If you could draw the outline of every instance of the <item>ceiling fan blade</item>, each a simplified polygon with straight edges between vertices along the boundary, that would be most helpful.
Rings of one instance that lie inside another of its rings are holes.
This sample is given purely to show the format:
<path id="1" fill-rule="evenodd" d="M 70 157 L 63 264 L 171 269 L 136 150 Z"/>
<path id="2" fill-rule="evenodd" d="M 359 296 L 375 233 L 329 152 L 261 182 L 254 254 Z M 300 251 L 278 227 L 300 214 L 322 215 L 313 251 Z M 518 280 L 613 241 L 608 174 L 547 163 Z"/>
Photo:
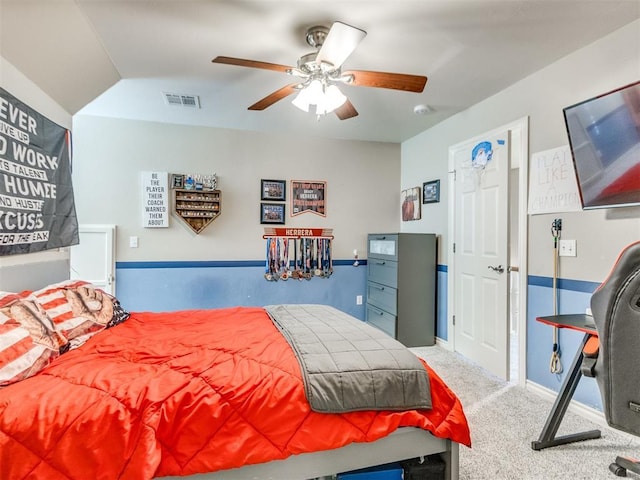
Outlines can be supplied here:
<path id="1" fill-rule="evenodd" d="M 263 69 L 282 72 L 285 73 L 293 67 L 273 63 L 242 59 L 233 57 L 219 56 L 212 60 L 213 63 L 217 63 L 231 65 Z"/>
<path id="2" fill-rule="evenodd" d="M 347 99 L 345 103 L 336 109 L 335 112 L 337 116 L 340 120 L 345 120 L 354 117 L 358 115 L 358 113 L 351 102 Z"/>
<path id="3" fill-rule="evenodd" d="M 351 85 L 393 89 L 419 93 L 423 91 L 427 81 L 427 77 L 416 75 L 382 72 L 356 70 L 350 70 L 352 71 L 343 72 L 343 76 L 349 75 L 353 75 L 353 80 L 347 84 Z"/>
<path id="4" fill-rule="evenodd" d="M 272 105 L 278 101 L 298 91 L 297 86 L 299 84 L 289 84 L 276 91 L 265 97 L 249 107 L 248 106 L 248 110 L 263 110 Z"/>
<path id="5" fill-rule="evenodd" d="M 334 22 L 316 57 L 316 63 L 324 62 L 332 64 L 334 68 L 339 68 L 351 54 L 366 35 L 367 34 L 364 30 L 339 22 Z"/>

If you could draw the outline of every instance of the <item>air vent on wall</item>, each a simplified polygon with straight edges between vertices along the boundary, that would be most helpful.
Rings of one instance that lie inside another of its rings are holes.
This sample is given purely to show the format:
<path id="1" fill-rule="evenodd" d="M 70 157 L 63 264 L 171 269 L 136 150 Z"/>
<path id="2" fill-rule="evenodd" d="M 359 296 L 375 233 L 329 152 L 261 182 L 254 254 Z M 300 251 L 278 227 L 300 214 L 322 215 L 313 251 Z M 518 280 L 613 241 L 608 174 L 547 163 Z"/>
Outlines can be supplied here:
<path id="1" fill-rule="evenodd" d="M 200 108 L 199 96 L 193 95 L 181 94 L 162 92 L 165 99 L 165 102 L 169 105 L 186 107 L 187 108 Z"/>

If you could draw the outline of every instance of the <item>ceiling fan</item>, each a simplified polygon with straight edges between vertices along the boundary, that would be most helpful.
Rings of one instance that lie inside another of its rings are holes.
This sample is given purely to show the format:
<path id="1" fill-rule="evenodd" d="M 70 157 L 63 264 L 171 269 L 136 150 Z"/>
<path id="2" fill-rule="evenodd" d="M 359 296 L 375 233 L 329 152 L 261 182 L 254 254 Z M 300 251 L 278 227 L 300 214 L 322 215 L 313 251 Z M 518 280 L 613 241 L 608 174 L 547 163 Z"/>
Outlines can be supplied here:
<path id="1" fill-rule="evenodd" d="M 259 61 L 223 56 L 215 57 L 211 62 L 283 72 L 299 78 L 299 82 L 286 85 L 248 107 L 249 110 L 263 110 L 290 95 L 298 93 L 292 104 L 306 111 L 315 111 L 318 116 L 333 112 L 342 120 L 357 116 L 358 112 L 349 100 L 338 89 L 338 84 L 393 89 L 419 93 L 423 91 L 428 78 L 424 76 L 383 72 L 356 70 L 341 71 L 342 65 L 366 35 L 365 31 L 341 22 L 334 22 L 330 30 L 322 25 L 309 28 L 306 34 L 306 42 L 317 50 L 299 58 L 295 67 Z"/>

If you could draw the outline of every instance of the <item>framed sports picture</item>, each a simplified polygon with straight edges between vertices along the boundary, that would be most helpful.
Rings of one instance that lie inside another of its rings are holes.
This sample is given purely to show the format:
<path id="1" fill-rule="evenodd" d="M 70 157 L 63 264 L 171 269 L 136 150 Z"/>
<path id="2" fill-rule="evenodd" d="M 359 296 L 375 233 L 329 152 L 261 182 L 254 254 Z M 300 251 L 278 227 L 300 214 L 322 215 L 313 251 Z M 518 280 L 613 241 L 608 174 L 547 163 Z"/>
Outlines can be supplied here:
<path id="1" fill-rule="evenodd" d="M 423 189 L 422 203 L 425 204 L 432 203 L 436 203 L 440 201 L 440 180 L 434 180 L 427 182 L 423 183 Z"/>
<path id="2" fill-rule="evenodd" d="M 267 203 L 260 203 L 260 224 L 285 224 L 285 204 Z"/>
<path id="3" fill-rule="evenodd" d="M 261 179 L 261 200 L 274 201 L 286 201 L 286 180 L 271 180 Z"/>
<path id="4" fill-rule="evenodd" d="M 171 187 L 173 188 L 182 189 L 184 186 L 184 175 L 180 174 L 172 174 L 171 177 Z"/>

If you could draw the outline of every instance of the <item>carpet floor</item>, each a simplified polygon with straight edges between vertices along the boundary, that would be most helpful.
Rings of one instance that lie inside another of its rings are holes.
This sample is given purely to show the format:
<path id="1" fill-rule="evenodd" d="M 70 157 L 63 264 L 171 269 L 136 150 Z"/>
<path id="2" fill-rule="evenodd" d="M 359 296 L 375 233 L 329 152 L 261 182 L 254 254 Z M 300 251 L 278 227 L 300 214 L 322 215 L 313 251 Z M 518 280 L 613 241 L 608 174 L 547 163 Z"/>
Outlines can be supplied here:
<path id="1" fill-rule="evenodd" d="M 565 479 L 602 480 L 618 478 L 607 468 L 617 455 L 640 458 L 640 439 L 591 421 L 569 410 L 562 421 L 557 436 L 600 428 L 602 438 L 533 451 L 530 443 L 538 438 L 554 401 L 527 389 L 501 380 L 458 354 L 437 346 L 410 349 L 417 355 L 426 360 L 460 398 L 470 425 L 472 448 L 460 446 L 460 480 L 488 480 L 515 479 L 536 480 Z M 628 473 L 630 479 L 640 479 L 636 474 Z"/>

